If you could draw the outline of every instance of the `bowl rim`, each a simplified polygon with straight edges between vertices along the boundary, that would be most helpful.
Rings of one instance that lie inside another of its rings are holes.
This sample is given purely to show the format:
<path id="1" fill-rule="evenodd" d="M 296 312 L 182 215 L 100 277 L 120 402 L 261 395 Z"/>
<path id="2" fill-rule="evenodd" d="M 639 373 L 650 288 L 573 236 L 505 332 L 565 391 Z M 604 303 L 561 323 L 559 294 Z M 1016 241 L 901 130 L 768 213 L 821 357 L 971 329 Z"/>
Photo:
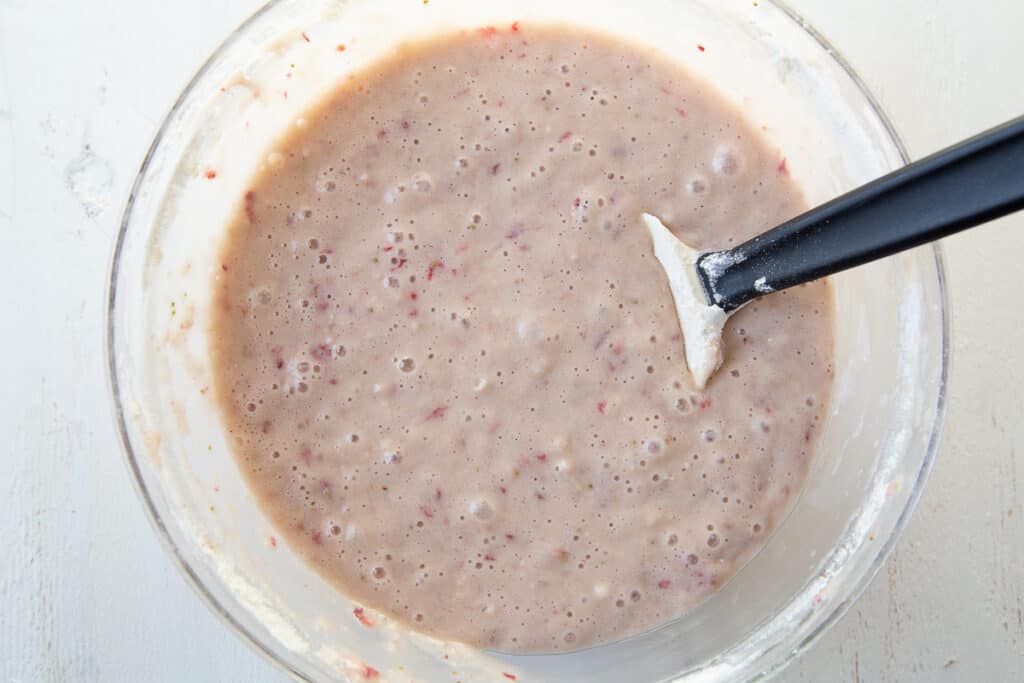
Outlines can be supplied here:
<path id="1" fill-rule="evenodd" d="M 902 537 L 917 506 L 936 458 L 948 412 L 948 397 L 952 352 L 950 302 L 944 252 L 939 242 L 933 242 L 930 247 L 935 267 L 939 296 L 939 312 L 941 337 L 940 373 L 933 410 L 931 431 L 921 464 L 914 478 L 909 496 L 889 535 L 881 545 L 870 567 L 854 583 L 846 598 L 803 639 L 774 664 L 751 677 L 750 682 L 768 680 L 780 672 L 814 644 L 836 623 L 842 618 L 872 582 Z M 901 136 L 874 94 L 843 54 L 820 32 L 808 22 L 784 0 L 768 0 L 818 44 L 845 73 L 861 94 L 897 152 L 903 165 L 909 164 L 912 159 Z"/>
<path id="2" fill-rule="evenodd" d="M 165 551 L 191 588 L 209 610 L 243 642 L 294 680 L 311 683 L 315 681 L 279 657 L 272 647 L 242 624 L 222 603 L 202 580 L 174 541 L 156 503 L 148 491 L 128 430 L 128 421 L 118 379 L 118 365 L 115 351 L 117 287 L 124 247 L 130 226 L 135 203 L 156 153 L 175 118 L 183 108 L 188 96 L 224 53 L 241 39 L 244 32 L 264 15 L 286 0 L 269 0 L 245 19 L 213 50 L 189 79 L 164 116 L 143 158 L 126 200 L 109 265 L 105 299 L 104 344 L 106 359 L 106 379 L 114 423 L 133 487 L 146 512 L 147 517 Z"/>
<path id="3" fill-rule="evenodd" d="M 209 55 L 190 78 L 163 118 L 143 158 L 126 200 L 110 260 L 105 287 L 104 337 L 106 380 L 113 421 L 133 486 L 150 522 L 166 552 L 203 603 L 242 641 L 292 679 L 311 683 L 315 680 L 291 665 L 275 651 L 274 647 L 241 623 L 203 581 L 173 539 L 155 501 L 148 490 L 128 429 L 128 421 L 118 379 L 118 363 L 115 348 L 118 283 L 124 246 L 131 224 L 135 202 L 156 153 L 169 129 L 195 87 L 210 71 L 224 53 L 242 39 L 247 29 L 268 13 L 290 0 L 268 0 L 235 28 Z M 939 312 L 941 337 L 940 374 L 931 418 L 932 426 L 925 452 L 905 504 L 888 536 L 880 546 L 869 568 L 854 581 L 848 595 L 806 636 L 765 668 L 752 674 L 746 681 L 762 681 L 772 678 L 820 639 L 831 627 L 841 619 L 871 583 L 902 536 L 919 502 L 938 451 L 947 414 L 952 345 L 949 291 L 943 250 L 937 242 L 929 246 L 935 267 L 939 298 Z M 865 82 L 837 48 L 784 0 L 765 0 L 764 4 L 778 11 L 812 39 L 847 76 L 863 98 L 904 165 L 912 161 L 906 146 L 889 117 Z"/>

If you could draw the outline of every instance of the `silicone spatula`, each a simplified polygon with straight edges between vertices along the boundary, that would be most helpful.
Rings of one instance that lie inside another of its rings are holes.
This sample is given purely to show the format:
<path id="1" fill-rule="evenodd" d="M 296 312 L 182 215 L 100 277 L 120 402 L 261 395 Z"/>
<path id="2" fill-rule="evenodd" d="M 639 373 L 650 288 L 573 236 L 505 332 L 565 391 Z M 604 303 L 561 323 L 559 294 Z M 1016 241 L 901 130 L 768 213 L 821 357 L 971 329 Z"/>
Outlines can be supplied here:
<path id="1" fill-rule="evenodd" d="M 697 386 L 703 388 L 722 360 L 722 330 L 729 315 L 759 296 L 798 285 L 927 243 L 1024 208 L 1024 117 L 1020 117 L 895 171 L 805 213 L 731 249 L 700 253 L 680 240 L 655 217 L 645 213 L 643 219 L 651 235 L 654 252 L 667 275 L 683 333 L 687 363 Z"/>

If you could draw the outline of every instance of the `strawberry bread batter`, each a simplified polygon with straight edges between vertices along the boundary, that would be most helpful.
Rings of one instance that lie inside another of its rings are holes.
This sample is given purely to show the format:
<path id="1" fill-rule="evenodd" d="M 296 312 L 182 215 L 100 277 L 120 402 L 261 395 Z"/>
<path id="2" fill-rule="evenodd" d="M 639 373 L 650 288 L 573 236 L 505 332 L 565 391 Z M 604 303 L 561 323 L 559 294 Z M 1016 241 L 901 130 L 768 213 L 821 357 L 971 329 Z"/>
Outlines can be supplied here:
<path id="1" fill-rule="evenodd" d="M 434 636 L 510 652 L 566 651 L 641 632 L 682 614 L 720 587 L 764 544 L 802 484 L 831 391 L 832 303 L 827 282 L 769 295 L 734 315 L 725 329 L 725 363 L 703 391 L 697 391 L 688 372 L 671 294 L 640 215 L 654 213 L 692 245 L 719 249 L 779 223 L 806 208 L 779 152 L 766 146 L 756 129 L 707 85 L 658 56 L 610 38 L 567 28 L 514 26 L 455 34 L 406 48 L 333 92 L 275 147 L 238 206 L 214 281 L 214 384 L 238 461 L 261 505 L 287 542 L 355 602 Z"/>

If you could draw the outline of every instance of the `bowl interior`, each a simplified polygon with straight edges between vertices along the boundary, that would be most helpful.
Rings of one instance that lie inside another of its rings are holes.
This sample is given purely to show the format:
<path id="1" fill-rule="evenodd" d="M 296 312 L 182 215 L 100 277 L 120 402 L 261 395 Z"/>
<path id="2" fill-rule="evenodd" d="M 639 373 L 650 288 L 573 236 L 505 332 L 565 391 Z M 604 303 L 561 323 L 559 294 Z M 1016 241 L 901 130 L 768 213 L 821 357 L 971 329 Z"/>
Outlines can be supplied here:
<path id="1" fill-rule="evenodd" d="M 836 387 L 820 450 L 800 498 L 766 547 L 725 587 L 695 611 L 644 635 L 581 652 L 550 656 L 511 657 L 477 652 L 383 625 L 365 629 L 352 616 L 353 606 L 280 542 L 249 494 L 232 457 L 208 390 L 206 295 L 223 226 L 268 147 L 331 85 L 404 41 L 441 31 L 516 21 L 580 23 L 665 52 L 735 102 L 787 158 L 790 171 L 812 203 L 821 202 L 905 163 L 899 142 L 851 72 L 803 25 L 777 4 L 694 0 L 592 1 L 405 2 L 281 0 L 259 12 L 218 50 L 175 105 L 148 155 L 127 209 L 112 270 L 109 348 L 115 401 L 126 451 L 149 512 L 173 553 L 213 609 L 272 659 L 300 678 L 321 681 L 360 677 L 365 662 L 384 673 L 402 671 L 421 680 L 492 680 L 503 671 L 537 681 L 720 680 L 757 677 L 784 664 L 848 606 L 874 574 L 913 506 L 931 461 L 941 420 L 947 353 L 943 275 L 937 251 L 922 248 L 836 277 Z M 216 166 L 218 183 L 203 182 L 204 170 Z"/>

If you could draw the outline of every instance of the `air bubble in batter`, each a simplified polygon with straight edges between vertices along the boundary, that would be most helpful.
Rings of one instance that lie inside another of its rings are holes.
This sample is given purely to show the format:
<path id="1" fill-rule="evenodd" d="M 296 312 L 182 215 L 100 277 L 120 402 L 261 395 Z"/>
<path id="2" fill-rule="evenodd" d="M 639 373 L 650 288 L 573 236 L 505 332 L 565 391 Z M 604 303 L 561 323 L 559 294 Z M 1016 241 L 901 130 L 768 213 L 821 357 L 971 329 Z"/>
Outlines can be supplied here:
<path id="1" fill-rule="evenodd" d="M 495 514 L 495 510 L 493 504 L 485 498 L 477 498 L 470 502 L 468 509 L 470 514 L 475 519 L 482 522 L 492 520 Z"/>
<path id="2" fill-rule="evenodd" d="M 412 187 L 415 192 L 430 192 L 433 188 L 433 182 L 431 176 L 424 172 L 420 172 L 413 175 L 412 182 Z"/>
<path id="3" fill-rule="evenodd" d="M 742 158 L 738 152 L 730 146 L 723 145 L 717 148 L 712 159 L 712 169 L 717 175 L 724 176 L 733 176 L 739 173 L 742 167 Z"/>
<path id="4" fill-rule="evenodd" d="M 702 176 L 695 176 L 686 183 L 686 191 L 691 194 L 702 194 L 708 190 L 708 181 Z"/>

